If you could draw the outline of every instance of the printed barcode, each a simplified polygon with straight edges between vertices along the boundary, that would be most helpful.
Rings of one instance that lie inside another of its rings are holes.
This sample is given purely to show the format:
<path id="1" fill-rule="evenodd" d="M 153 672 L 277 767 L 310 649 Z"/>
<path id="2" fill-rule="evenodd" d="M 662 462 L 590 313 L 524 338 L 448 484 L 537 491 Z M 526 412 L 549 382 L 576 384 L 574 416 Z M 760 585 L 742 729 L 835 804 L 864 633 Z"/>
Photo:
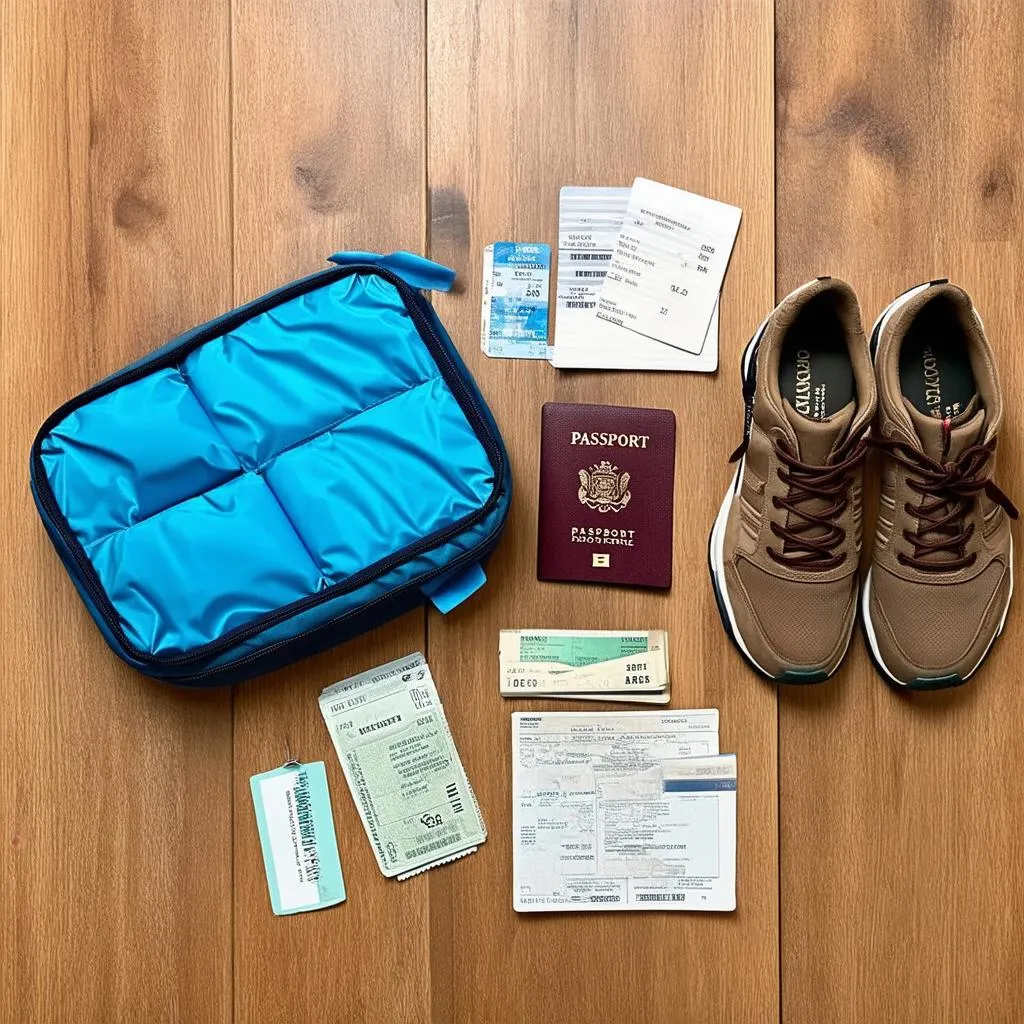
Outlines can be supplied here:
<path id="1" fill-rule="evenodd" d="M 458 834 L 452 833 L 444 837 L 422 845 L 406 853 L 405 858 L 407 860 L 415 859 L 425 854 L 454 844 L 458 842 L 460 838 Z"/>
<path id="2" fill-rule="evenodd" d="M 566 308 L 588 309 L 596 306 L 596 301 L 587 301 L 571 300 L 566 302 Z"/>
<path id="3" fill-rule="evenodd" d="M 578 278 L 597 278 L 606 276 L 607 271 L 601 270 L 574 270 L 574 276 Z"/>
<path id="4" fill-rule="evenodd" d="M 299 772 L 296 777 L 294 793 L 295 809 L 298 822 L 304 873 L 308 881 L 318 881 L 320 874 L 320 867 L 310 798 L 308 777 L 305 772 Z"/>
<path id="5" fill-rule="evenodd" d="M 610 253 L 597 253 L 583 252 L 581 253 L 570 253 L 570 261 L 588 260 L 589 261 L 610 261 L 612 257 Z"/>
<path id="6" fill-rule="evenodd" d="M 463 806 L 459 797 L 457 786 L 453 783 L 446 786 L 446 793 L 454 812 L 460 814 L 463 810 Z"/>

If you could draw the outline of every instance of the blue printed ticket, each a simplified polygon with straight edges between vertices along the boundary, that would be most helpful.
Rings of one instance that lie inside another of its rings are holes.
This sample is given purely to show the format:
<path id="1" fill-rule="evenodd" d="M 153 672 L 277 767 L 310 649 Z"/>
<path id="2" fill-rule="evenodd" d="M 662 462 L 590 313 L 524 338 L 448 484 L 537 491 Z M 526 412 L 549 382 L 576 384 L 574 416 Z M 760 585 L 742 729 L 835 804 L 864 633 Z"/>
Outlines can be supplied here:
<path id="1" fill-rule="evenodd" d="M 481 326 L 481 349 L 487 356 L 508 358 L 549 359 L 548 307 L 551 254 L 550 247 L 542 243 L 495 242 L 485 247 L 484 255 Z"/>

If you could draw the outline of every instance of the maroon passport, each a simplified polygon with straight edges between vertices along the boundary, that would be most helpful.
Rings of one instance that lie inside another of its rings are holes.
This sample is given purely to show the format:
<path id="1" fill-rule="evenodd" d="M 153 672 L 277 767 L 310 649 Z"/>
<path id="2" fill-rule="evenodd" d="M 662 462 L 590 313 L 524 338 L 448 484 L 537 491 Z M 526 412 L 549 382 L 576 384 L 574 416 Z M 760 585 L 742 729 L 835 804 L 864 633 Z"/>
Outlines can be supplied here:
<path id="1" fill-rule="evenodd" d="M 669 410 L 578 404 L 546 403 L 542 410 L 538 556 L 539 580 L 607 583 L 670 588 L 672 567 L 675 417 Z"/>

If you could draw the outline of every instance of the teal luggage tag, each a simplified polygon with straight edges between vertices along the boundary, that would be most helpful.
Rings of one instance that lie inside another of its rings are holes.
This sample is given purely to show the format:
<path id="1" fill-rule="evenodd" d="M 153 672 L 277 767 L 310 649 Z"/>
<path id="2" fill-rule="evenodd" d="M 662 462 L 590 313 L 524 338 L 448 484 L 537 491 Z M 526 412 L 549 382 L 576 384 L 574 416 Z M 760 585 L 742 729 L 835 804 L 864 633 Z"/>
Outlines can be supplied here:
<path id="1" fill-rule="evenodd" d="M 278 769 L 252 776 L 250 781 L 272 908 L 275 915 L 285 915 L 322 908 L 340 903 L 346 898 L 324 764 L 320 762 L 304 764 L 291 760 Z"/>

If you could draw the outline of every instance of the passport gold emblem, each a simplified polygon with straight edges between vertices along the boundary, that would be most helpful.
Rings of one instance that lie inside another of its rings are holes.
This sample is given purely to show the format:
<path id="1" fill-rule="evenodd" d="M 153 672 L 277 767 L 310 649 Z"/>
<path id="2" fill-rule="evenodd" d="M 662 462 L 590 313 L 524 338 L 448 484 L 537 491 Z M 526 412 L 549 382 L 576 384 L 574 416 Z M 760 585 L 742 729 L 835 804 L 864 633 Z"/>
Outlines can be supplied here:
<path id="1" fill-rule="evenodd" d="M 626 472 L 621 472 L 606 459 L 590 467 L 589 471 L 585 469 L 579 469 L 580 487 L 578 493 L 579 500 L 583 505 L 601 512 L 619 512 L 628 505 L 631 495 L 628 489 L 630 474 Z"/>

